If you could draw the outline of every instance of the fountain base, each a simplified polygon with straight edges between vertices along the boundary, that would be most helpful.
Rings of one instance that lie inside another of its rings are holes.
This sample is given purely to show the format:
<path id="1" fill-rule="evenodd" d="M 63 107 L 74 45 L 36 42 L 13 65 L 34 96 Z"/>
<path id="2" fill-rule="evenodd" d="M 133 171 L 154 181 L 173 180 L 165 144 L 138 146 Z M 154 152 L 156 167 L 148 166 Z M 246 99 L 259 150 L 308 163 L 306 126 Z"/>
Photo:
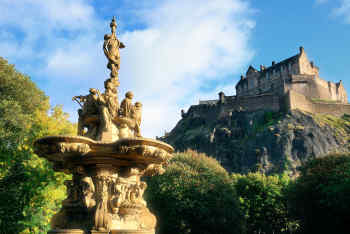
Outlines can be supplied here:
<path id="1" fill-rule="evenodd" d="M 96 141 L 83 137 L 52 136 L 39 139 L 35 144 L 36 152 L 53 163 L 55 171 L 62 171 L 73 174 L 72 180 L 64 181 L 67 188 L 67 197 L 62 203 L 62 209 L 52 218 L 50 234 L 69 234 L 126 233 L 131 234 L 135 233 L 155 234 L 156 218 L 149 210 L 146 202 L 143 198 L 143 194 L 148 185 L 140 179 L 143 175 L 150 176 L 163 173 L 162 164 L 170 159 L 173 148 L 165 143 L 151 139 L 141 138 L 126 138 L 110 143 Z"/>

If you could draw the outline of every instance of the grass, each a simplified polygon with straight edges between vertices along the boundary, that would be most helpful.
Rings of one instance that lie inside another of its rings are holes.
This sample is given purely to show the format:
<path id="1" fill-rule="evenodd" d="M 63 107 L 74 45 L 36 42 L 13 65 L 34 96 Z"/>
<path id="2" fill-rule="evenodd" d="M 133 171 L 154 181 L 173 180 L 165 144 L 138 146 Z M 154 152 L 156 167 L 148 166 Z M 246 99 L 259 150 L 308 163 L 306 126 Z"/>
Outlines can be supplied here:
<path id="1" fill-rule="evenodd" d="M 311 101 L 315 103 L 321 103 L 319 102 L 324 103 L 332 104 L 341 103 L 340 101 L 325 99 L 312 98 Z"/>
<path id="2" fill-rule="evenodd" d="M 320 127 L 328 126 L 332 128 L 336 131 L 336 135 L 343 138 L 344 141 L 349 141 L 350 139 L 350 116 L 346 115 L 342 117 L 338 117 L 331 115 L 316 114 L 312 117 L 314 117 L 314 119 Z"/>

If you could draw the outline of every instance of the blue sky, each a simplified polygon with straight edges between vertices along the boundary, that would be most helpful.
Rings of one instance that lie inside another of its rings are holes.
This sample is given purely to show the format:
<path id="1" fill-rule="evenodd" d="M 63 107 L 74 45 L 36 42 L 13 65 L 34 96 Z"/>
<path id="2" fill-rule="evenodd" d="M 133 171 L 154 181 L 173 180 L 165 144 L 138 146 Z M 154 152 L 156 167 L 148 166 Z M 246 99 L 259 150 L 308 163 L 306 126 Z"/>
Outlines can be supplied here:
<path id="1" fill-rule="evenodd" d="M 63 104 L 65 111 L 71 114 L 71 119 L 76 121 L 78 105 L 71 101 L 72 96 L 88 93 L 89 87 L 95 87 L 103 91 L 103 81 L 108 77 L 107 62 L 102 50 L 103 35 L 110 32 L 109 23 L 112 16 L 116 15 L 118 26 L 118 36 L 127 47 L 121 51 L 121 61 L 119 99 L 129 90 L 134 92 L 136 101 L 141 101 L 144 107 L 143 124 L 143 135 L 147 137 L 159 136 L 173 128 L 180 117 L 180 110 L 185 109 L 201 100 L 217 98 L 217 93 L 222 90 L 228 95 L 235 94 L 234 87 L 240 76 L 251 64 L 258 68 L 261 63 L 268 66 L 273 60 L 277 62 L 298 53 L 299 46 L 303 45 L 309 57 L 320 69 L 320 74 L 324 79 L 334 81 L 343 80 L 346 88 L 350 91 L 350 81 L 348 74 L 350 48 L 348 44 L 350 37 L 350 0 L 295 0 L 291 1 L 231 0 L 106 0 L 102 1 L 84 0 L 62 0 L 58 1 L 38 0 L 0 0 L 0 55 L 16 66 L 18 70 L 30 76 L 33 80 L 50 98 L 52 105 Z"/>

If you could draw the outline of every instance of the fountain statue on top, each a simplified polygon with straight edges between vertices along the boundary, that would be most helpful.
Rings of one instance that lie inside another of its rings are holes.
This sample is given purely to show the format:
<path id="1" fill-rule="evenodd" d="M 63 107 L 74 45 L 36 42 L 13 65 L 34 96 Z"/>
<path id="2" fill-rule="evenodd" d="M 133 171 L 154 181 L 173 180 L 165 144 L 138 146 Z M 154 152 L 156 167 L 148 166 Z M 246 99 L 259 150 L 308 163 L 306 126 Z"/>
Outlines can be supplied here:
<path id="1" fill-rule="evenodd" d="M 36 154 L 53 162 L 54 170 L 68 173 L 73 175 L 72 180 L 66 181 L 67 191 L 67 198 L 63 201 L 61 211 L 52 217 L 51 225 L 52 229 L 49 233 L 63 234 L 112 233 L 126 233 L 133 234 L 140 233 L 155 234 L 156 218 L 147 208 L 147 204 L 143 197 L 147 184 L 140 180 L 141 176 L 151 176 L 165 172 L 162 166 L 172 157 L 173 148 L 169 145 L 160 141 L 141 137 L 141 129 L 142 106 L 140 102 L 132 103 L 133 93 L 128 91 L 119 106 L 118 97 L 120 58 L 119 49 L 125 48 L 124 44 L 117 39 L 116 32 L 117 25 L 114 16 L 111 23 L 111 33 L 104 36 L 103 50 L 108 60 L 107 68 L 111 70 L 109 78 L 105 80 L 104 85 L 105 90 L 102 94 L 98 89 L 90 88 L 88 95 L 72 97 L 80 104 L 78 126 L 78 136 L 50 136 L 39 139 L 35 143 Z"/>
<path id="2" fill-rule="evenodd" d="M 88 137 L 95 140 L 104 141 L 114 141 L 123 138 L 135 136 L 136 137 L 141 137 L 140 129 L 141 119 L 142 105 L 140 102 L 136 102 L 134 106 L 132 103 L 133 93 L 129 91 L 126 93 L 125 98 L 119 107 L 117 88 L 119 84 L 120 55 L 119 48 L 125 48 L 124 44 L 117 39 L 116 34 L 116 25 L 115 18 L 113 18 L 110 25 L 111 29 L 111 34 L 106 34 L 104 38 L 103 50 L 108 60 L 107 68 L 111 70 L 110 77 L 104 83 L 105 91 L 102 95 L 97 89 L 90 89 L 90 93 L 85 96 L 76 96 L 72 99 L 76 101 L 83 107 L 77 112 L 79 113 L 78 130 L 78 135 Z"/>

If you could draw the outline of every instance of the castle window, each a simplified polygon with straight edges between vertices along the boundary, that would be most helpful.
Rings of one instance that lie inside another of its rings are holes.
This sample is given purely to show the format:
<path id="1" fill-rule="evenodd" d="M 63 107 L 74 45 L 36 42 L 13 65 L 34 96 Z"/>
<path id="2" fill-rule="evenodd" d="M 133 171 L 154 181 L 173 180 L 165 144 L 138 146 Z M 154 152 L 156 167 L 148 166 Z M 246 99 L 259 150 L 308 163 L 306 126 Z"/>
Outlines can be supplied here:
<path id="1" fill-rule="evenodd" d="M 289 73 L 292 73 L 292 67 L 290 63 L 288 65 L 288 69 Z"/>
<path id="2" fill-rule="evenodd" d="M 266 79 L 269 79 L 269 74 L 270 73 L 266 72 Z"/>

